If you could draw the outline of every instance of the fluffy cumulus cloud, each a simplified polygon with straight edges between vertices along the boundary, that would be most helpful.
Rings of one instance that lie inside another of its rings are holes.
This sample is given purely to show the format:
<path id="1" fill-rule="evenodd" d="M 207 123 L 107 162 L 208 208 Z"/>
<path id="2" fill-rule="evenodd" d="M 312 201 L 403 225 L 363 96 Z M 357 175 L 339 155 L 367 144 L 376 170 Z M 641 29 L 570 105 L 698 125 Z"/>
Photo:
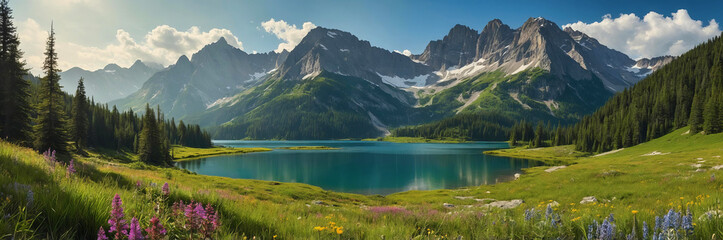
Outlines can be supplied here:
<path id="1" fill-rule="evenodd" d="M 679 55 L 687 51 L 696 45 L 720 34 L 719 24 L 713 18 L 705 26 L 702 21 L 692 19 L 686 9 L 680 9 L 669 17 L 653 12 L 646 14 L 642 19 L 634 14 L 622 14 L 615 19 L 609 14 L 605 15 L 601 21 L 590 23 L 579 22 L 563 25 L 585 33 L 599 40 L 602 44 L 625 53 L 633 58 L 650 57 L 665 55 Z"/>
<path id="2" fill-rule="evenodd" d="M 288 24 L 285 20 L 276 20 L 272 18 L 269 20 L 261 23 L 261 25 L 266 32 L 274 34 L 278 38 L 282 40 L 283 42 L 279 44 L 275 52 L 280 52 L 284 50 L 290 51 L 306 36 L 308 32 L 317 27 L 317 26 L 310 22 L 303 23 L 302 27 L 298 28 L 295 24 L 293 25 Z"/>
<path id="3" fill-rule="evenodd" d="M 196 27 L 192 27 L 185 31 L 181 31 L 167 25 L 162 25 L 148 32 L 141 41 L 136 40 L 127 32 L 121 29 L 117 30 L 114 42 L 102 47 L 86 46 L 70 42 L 58 41 L 56 47 L 58 51 L 60 69 L 65 70 L 72 67 L 79 67 L 90 70 L 99 69 L 109 63 L 116 63 L 122 66 L 130 66 L 134 61 L 139 59 L 145 62 L 152 62 L 167 65 L 173 64 L 182 55 L 190 56 L 206 45 L 214 42 L 222 37 L 226 39 L 227 43 L 239 49 L 244 49 L 241 41 L 228 30 L 215 28 L 205 32 Z M 45 44 L 48 34 L 46 29 L 41 28 L 39 24 L 31 18 L 19 23 L 19 35 L 21 42 L 21 47 L 25 52 L 25 59 L 34 74 L 40 74 L 42 67 L 43 55 Z"/>

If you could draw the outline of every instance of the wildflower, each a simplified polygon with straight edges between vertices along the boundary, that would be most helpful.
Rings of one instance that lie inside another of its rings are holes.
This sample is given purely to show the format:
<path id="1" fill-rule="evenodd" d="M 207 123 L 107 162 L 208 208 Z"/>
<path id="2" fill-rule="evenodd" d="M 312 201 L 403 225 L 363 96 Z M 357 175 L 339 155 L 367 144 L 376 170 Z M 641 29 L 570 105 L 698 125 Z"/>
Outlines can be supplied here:
<path id="1" fill-rule="evenodd" d="M 686 215 L 682 217 L 682 226 L 685 231 L 686 235 L 692 234 L 694 227 L 692 221 L 692 215 L 689 209 L 688 210 Z"/>
<path id="2" fill-rule="evenodd" d="M 125 222 L 122 204 L 122 200 L 117 193 L 112 201 L 112 207 L 110 219 L 107 221 L 110 225 L 109 233 L 115 232 L 114 239 L 120 239 L 128 235 L 128 226 Z"/>
<path id="3" fill-rule="evenodd" d="M 106 237 L 105 231 L 102 226 L 99 229 L 97 236 L 97 240 L 108 240 L 107 235 Z"/>
<path id="4" fill-rule="evenodd" d="M 615 233 L 615 227 L 614 220 L 612 217 L 612 213 L 611 216 L 603 221 L 602 226 L 601 224 L 598 228 L 598 232 L 597 234 L 599 239 L 604 240 L 610 240 L 614 239 Z"/>
<path id="5" fill-rule="evenodd" d="M 168 196 L 170 192 L 169 188 L 169 184 L 167 182 L 163 185 L 162 190 L 162 192 L 164 196 Z"/>
<path id="6" fill-rule="evenodd" d="M 128 236 L 128 240 L 143 240 L 144 238 L 144 236 L 142 234 L 140 225 L 138 221 L 134 216 L 131 221 L 130 228 L 130 232 Z"/>
<path id="7" fill-rule="evenodd" d="M 644 220 L 643 225 L 643 239 L 648 239 L 648 231 L 649 231 L 647 223 Z"/>
<path id="8" fill-rule="evenodd" d="M 587 234 L 587 239 L 593 239 L 594 235 L 594 226 L 597 225 L 597 221 L 595 219 L 593 223 L 593 224 L 588 225 Z"/>
<path id="9" fill-rule="evenodd" d="M 71 159 L 67 168 L 67 171 L 69 175 L 72 175 L 76 173 L 76 171 L 74 165 L 74 161 L 75 160 Z"/>
<path id="10" fill-rule="evenodd" d="M 135 185 L 137 190 L 140 190 L 142 187 L 142 182 L 139 180 L 136 181 L 136 185 Z"/>
<path id="11" fill-rule="evenodd" d="M 537 214 L 534 208 L 530 209 L 525 210 L 524 214 L 526 222 L 527 221 L 529 221 L 536 217 Z"/>
<path id="12" fill-rule="evenodd" d="M 337 229 L 336 227 L 336 232 L 339 236 L 340 235 L 343 233 L 343 227 L 339 227 Z"/>
<path id="13" fill-rule="evenodd" d="M 152 240 L 162 239 L 166 234 L 166 230 L 160 222 L 159 218 L 155 216 L 151 218 L 150 222 L 150 226 L 144 230 L 147 232 L 149 238 Z"/>
<path id="14" fill-rule="evenodd" d="M 657 232 L 662 229 L 663 224 L 662 219 L 658 216 L 656 216 L 655 219 L 654 233 Z"/>
<path id="15" fill-rule="evenodd" d="M 636 214 L 640 211 L 635 210 L 632 210 L 632 214 Z"/>
<path id="16" fill-rule="evenodd" d="M 320 232 L 326 230 L 326 227 L 317 226 L 313 228 L 315 229 L 313 230 L 315 230 Z"/>
<path id="17" fill-rule="evenodd" d="M 661 230 L 674 229 L 679 229 L 680 227 L 680 213 L 673 211 L 673 209 L 670 209 L 668 213 L 663 218 L 663 225 Z"/>

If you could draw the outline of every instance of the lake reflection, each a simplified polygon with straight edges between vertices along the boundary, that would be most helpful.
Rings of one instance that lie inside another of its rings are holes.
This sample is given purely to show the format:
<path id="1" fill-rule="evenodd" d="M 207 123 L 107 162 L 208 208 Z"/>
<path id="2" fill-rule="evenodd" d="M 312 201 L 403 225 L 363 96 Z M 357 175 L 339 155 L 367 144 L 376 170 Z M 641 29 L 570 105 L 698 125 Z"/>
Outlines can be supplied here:
<path id="1" fill-rule="evenodd" d="M 271 148 L 289 146 L 327 146 L 343 148 L 339 150 L 275 150 L 271 152 L 212 157 L 177 163 L 177 166 L 202 174 L 235 178 L 254 179 L 305 183 L 335 191 L 368 194 L 387 194 L 410 190 L 427 190 L 491 184 L 508 179 L 523 168 L 541 165 L 534 161 L 484 155 L 483 151 L 508 147 L 507 143 L 485 142 L 458 144 L 400 143 L 349 141 L 216 141 L 215 144 L 233 147 L 267 147 Z"/>

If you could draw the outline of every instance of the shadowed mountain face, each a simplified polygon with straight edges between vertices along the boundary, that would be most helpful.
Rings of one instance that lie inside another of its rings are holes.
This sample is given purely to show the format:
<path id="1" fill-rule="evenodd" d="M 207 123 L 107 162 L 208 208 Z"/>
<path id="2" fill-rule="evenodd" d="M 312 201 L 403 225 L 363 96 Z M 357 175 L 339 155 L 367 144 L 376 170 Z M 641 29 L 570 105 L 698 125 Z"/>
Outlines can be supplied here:
<path id="1" fill-rule="evenodd" d="M 221 98 L 232 95 L 257 85 L 266 74 L 274 70 L 279 62 L 283 61 L 289 52 L 275 53 L 249 54 L 228 44 L 225 39 L 221 38 L 216 42 L 208 45 L 193 55 L 191 61 L 185 56 L 181 56 L 176 63 L 150 77 L 140 90 L 125 98 L 110 103 L 117 104 L 121 109 L 130 108 L 141 111 L 147 102 L 152 106 L 159 105 L 167 116 L 176 118 L 203 111 L 210 105 Z"/>
<path id="2" fill-rule="evenodd" d="M 61 78 L 60 83 L 64 90 L 70 93 L 74 93 L 79 79 L 84 78 L 85 89 L 88 96 L 93 98 L 97 102 L 107 102 L 125 97 L 139 90 L 143 85 L 146 80 L 162 68 L 159 64 L 146 64 L 138 60 L 128 68 L 123 68 L 115 64 L 109 64 L 102 69 L 94 71 L 89 71 L 75 67 L 60 73 Z"/>

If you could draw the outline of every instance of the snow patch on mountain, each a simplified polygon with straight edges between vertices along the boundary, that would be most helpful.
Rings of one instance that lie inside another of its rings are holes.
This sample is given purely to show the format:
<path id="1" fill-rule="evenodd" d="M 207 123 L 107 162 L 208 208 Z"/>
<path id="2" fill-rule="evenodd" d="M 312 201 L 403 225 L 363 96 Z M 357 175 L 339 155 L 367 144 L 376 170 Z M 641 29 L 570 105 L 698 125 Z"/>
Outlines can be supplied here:
<path id="1" fill-rule="evenodd" d="M 350 50 L 348 49 L 340 49 L 341 52 L 350 52 Z"/>
<path id="2" fill-rule="evenodd" d="M 422 87 L 426 85 L 426 81 L 430 76 L 429 74 L 425 74 L 414 77 L 415 78 L 408 79 L 396 76 L 387 76 L 377 73 L 377 75 L 381 78 L 383 82 L 392 86 L 400 88 L 417 87 Z"/>
<path id="3" fill-rule="evenodd" d="M 320 47 L 325 50 L 328 50 L 328 48 L 322 44 L 319 44 Z"/>
<path id="4" fill-rule="evenodd" d="M 518 69 L 511 73 L 511 75 L 513 75 L 523 71 L 530 67 L 532 64 L 533 63 L 529 63 L 524 65 L 523 65 L 518 68 Z"/>
<path id="5" fill-rule="evenodd" d="M 460 68 L 457 66 L 450 67 L 449 69 L 442 71 L 436 71 L 435 74 L 441 78 L 438 82 L 442 82 L 454 79 L 459 79 L 473 76 L 479 73 L 485 69 L 489 65 L 485 65 L 486 59 L 480 59 L 475 62 L 466 65 Z"/>
<path id="6" fill-rule="evenodd" d="M 330 38 L 334 38 L 339 35 L 338 34 L 338 33 L 330 31 L 328 31 L 327 33 L 327 37 L 328 35 Z"/>

